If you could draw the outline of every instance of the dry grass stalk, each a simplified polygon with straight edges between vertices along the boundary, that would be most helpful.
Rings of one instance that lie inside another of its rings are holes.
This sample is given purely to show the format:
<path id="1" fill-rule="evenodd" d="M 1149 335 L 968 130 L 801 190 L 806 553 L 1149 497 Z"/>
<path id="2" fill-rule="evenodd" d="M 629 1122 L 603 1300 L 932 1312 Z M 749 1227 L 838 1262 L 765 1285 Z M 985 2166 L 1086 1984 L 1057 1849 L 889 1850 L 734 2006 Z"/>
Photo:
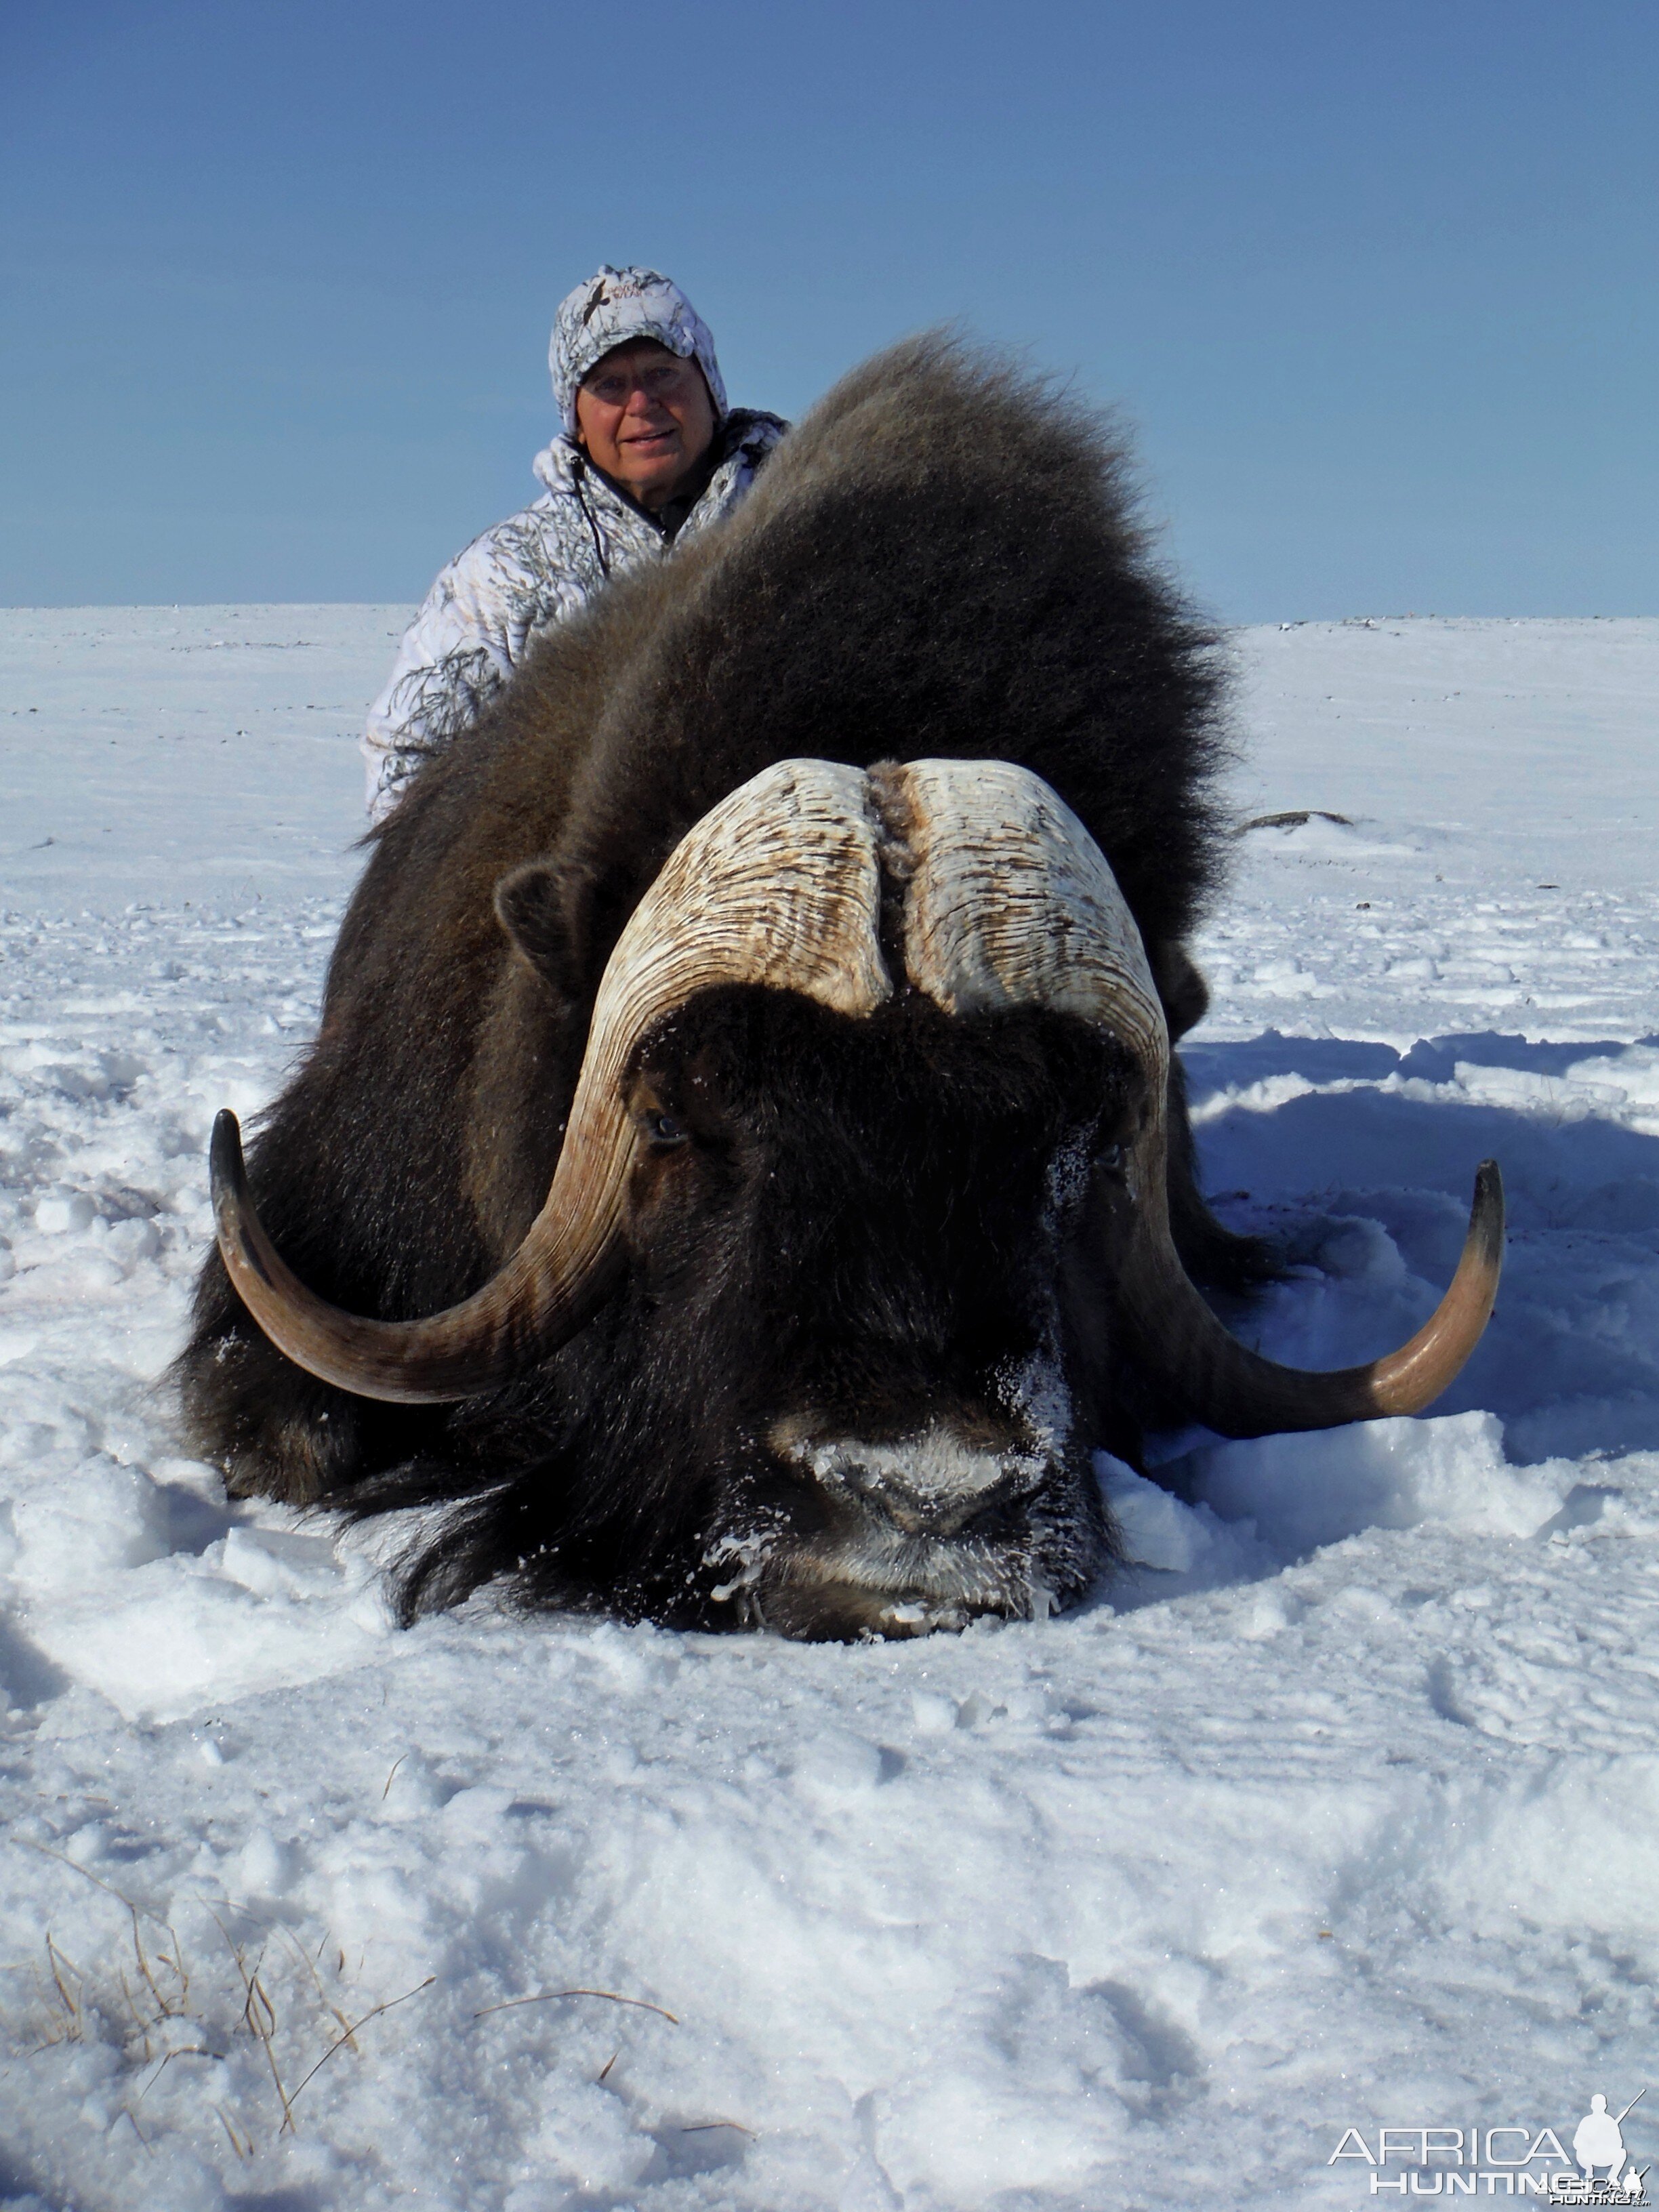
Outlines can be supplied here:
<path id="1" fill-rule="evenodd" d="M 143 1943 L 138 1907 L 126 1899 L 131 1917 L 133 1946 L 138 1969 L 162 2019 L 185 2016 L 189 2009 L 189 1973 L 183 1961 L 182 1947 L 172 1925 L 154 1914 L 147 1916 L 165 1930 L 173 1947 L 172 1957 L 158 1950 L 157 1963 L 172 1976 L 177 1986 L 170 1995 L 163 1992 L 155 1978 Z"/>
<path id="2" fill-rule="evenodd" d="M 294 2130 L 289 2097 L 283 2082 L 272 2043 L 277 2023 L 275 2008 L 258 1979 L 264 1956 L 263 1948 L 251 1972 L 246 1965 L 244 1953 L 214 1912 L 213 1917 L 225 1939 L 245 1990 L 243 2019 L 250 2033 L 261 2045 L 284 2115 L 283 2131 Z"/>
<path id="3" fill-rule="evenodd" d="M 172 1924 L 70 1857 L 37 1842 L 30 1847 L 67 1867 L 118 1902 L 129 1915 L 136 1966 L 155 2003 L 158 2019 L 185 2016 L 189 2010 L 189 1972 L 184 1960 L 182 1947 Z M 141 1917 L 148 1918 L 164 1932 L 173 1947 L 171 1957 L 158 1949 L 155 1959 L 178 1985 L 169 1996 L 159 1985 L 142 1939 Z M 137 2008 L 129 1995 L 129 2004 L 137 2017 Z"/>
<path id="4" fill-rule="evenodd" d="M 310 1976 L 319 2003 L 344 2032 L 343 2039 L 356 2055 L 362 2056 L 353 2039 L 354 2031 L 343 2011 L 332 2002 L 325 1992 L 313 1960 L 284 1924 L 278 1923 L 276 1932 L 285 1939 Z M 341 1950 L 340 1960 L 343 1967 L 344 1953 Z"/>
<path id="5" fill-rule="evenodd" d="M 140 2012 L 124 1971 L 118 1975 L 122 1995 L 142 2040 L 143 2047 L 142 2057 L 144 2063 L 149 2063 L 154 2055 L 150 2044 L 149 2022 Z"/>
<path id="6" fill-rule="evenodd" d="M 212 1905 L 205 1905 L 225 1942 L 242 1992 L 240 2024 L 260 2046 L 282 2109 L 281 2132 L 297 2132 L 292 2107 L 299 2094 L 341 2047 L 362 2057 L 357 2035 L 363 2027 L 434 1984 L 435 1975 L 352 2020 L 330 1998 L 314 1959 L 289 1927 L 279 1922 L 265 1926 L 258 1955 L 252 1960 Z M 114 1970 L 122 2001 L 142 2045 L 142 2063 L 155 2066 L 135 2101 L 142 2101 L 174 2058 L 197 2057 L 222 2063 L 226 2054 L 204 2040 L 156 2048 L 151 2030 L 186 2019 L 206 2038 L 220 2033 L 192 2007 L 192 1977 L 173 1924 L 63 1853 L 35 1843 L 31 1847 L 70 1868 L 119 1904 L 129 1916 L 136 1982 L 123 1967 Z M 321 2010 L 339 2030 L 291 2094 L 284 2083 L 275 2046 L 280 2025 L 277 2008 L 266 1984 L 266 1956 L 271 1936 L 278 1935 L 306 1970 Z M 47 1931 L 46 1978 L 35 1968 L 35 1984 L 51 2018 L 40 2050 L 87 2039 L 87 1976 Z M 219 2104 L 212 2106 L 239 2160 L 253 2155 L 254 2141 Z M 122 2106 L 147 2152 L 150 2146 L 135 2112 Z M 144 1920 L 164 1932 L 167 1944 L 143 1939 Z M 337 1943 L 336 1978 L 346 1972 L 346 1952 Z M 325 1930 L 316 1948 L 319 1958 L 331 1939 Z"/>
<path id="7" fill-rule="evenodd" d="M 178 2058 L 197 2056 L 222 2063 L 225 2055 L 205 2045 L 191 2045 L 171 2048 L 163 2054 L 149 2080 L 140 2092 L 137 2101 L 142 2102 L 170 2063 Z"/>
<path id="8" fill-rule="evenodd" d="M 56 1945 L 50 1929 L 45 1936 L 48 1967 L 62 2017 L 54 2032 L 48 2034 L 41 2048 L 52 2047 L 61 2043 L 82 2040 L 84 2023 L 80 1992 L 86 1979 L 79 1968 Z M 78 1987 L 71 1992 L 64 1978 L 65 1972 L 74 1977 Z"/>
<path id="9" fill-rule="evenodd" d="M 472 2015 L 475 2021 L 507 2009 L 568 1998 L 583 1997 L 599 1998 L 623 2005 L 648 2010 L 677 2026 L 680 2024 L 678 2017 L 659 2005 L 602 1990 L 581 1988 L 538 1993 L 484 2008 Z"/>
<path id="10" fill-rule="evenodd" d="M 386 2002 L 363 2015 L 356 2022 L 346 2027 L 343 2033 L 333 2042 L 298 2085 L 292 2094 L 295 2100 L 311 2081 L 337 2050 L 351 2041 L 356 2031 L 433 1985 L 436 1979 L 435 1975 L 429 1975 L 424 1981 L 400 1996 Z M 285 2122 L 285 2128 L 292 2129 L 291 2112 Z"/>
<path id="11" fill-rule="evenodd" d="M 255 2146 L 251 2136 L 242 2136 L 222 2106 L 216 2104 L 211 2108 L 219 2118 L 234 2150 L 240 2160 L 252 2157 Z"/>

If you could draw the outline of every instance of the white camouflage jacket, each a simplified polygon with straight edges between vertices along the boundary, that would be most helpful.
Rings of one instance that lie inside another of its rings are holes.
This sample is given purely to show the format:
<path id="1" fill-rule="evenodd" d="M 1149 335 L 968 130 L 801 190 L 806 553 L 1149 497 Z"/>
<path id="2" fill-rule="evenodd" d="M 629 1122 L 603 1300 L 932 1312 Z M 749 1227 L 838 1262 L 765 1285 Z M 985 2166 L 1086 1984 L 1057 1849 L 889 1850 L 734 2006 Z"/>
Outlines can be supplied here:
<path id="1" fill-rule="evenodd" d="M 469 728 L 507 682 L 538 632 L 573 615 L 612 577 L 648 560 L 661 559 L 737 507 L 787 426 L 778 416 L 738 409 L 726 416 L 719 434 L 721 457 L 707 487 L 672 536 L 596 471 L 574 441 L 562 435 L 535 458 L 534 472 L 546 490 L 527 507 L 484 532 L 442 569 L 401 642 L 390 679 L 371 708 L 361 747 L 367 763 L 367 805 L 377 824 L 392 811 L 422 759 Z"/>

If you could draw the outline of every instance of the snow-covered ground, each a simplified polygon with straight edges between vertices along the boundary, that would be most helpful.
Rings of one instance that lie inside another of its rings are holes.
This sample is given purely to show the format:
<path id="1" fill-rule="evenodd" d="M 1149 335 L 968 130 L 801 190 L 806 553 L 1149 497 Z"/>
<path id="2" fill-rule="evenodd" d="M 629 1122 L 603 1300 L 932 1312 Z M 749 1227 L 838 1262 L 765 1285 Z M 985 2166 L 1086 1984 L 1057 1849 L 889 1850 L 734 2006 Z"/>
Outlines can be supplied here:
<path id="1" fill-rule="evenodd" d="M 1189 2205 L 1340 2208 L 1474 2181 L 1486 2196 L 1541 2178 L 1599 2090 L 1619 2109 L 1659 2074 L 1659 622 L 1314 624 L 1241 637 L 1242 816 L 1315 812 L 1242 836 L 1235 888 L 1205 938 L 1214 1012 L 1189 1047 L 1209 1182 L 1234 1217 L 1291 1231 L 1308 1263 L 1252 1324 L 1279 1357 L 1328 1365 L 1397 1341 L 1425 1313 L 1455 1261 L 1476 1161 L 1501 1159 L 1513 1228 L 1504 1290 L 1486 1343 L 1432 1418 L 1286 1441 L 1180 1443 L 1175 1495 L 1106 1468 L 1140 1565 L 1078 1614 L 887 1648 L 815 1648 L 503 1616 L 487 1601 L 403 1633 L 387 1625 L 372 1541 L 224 1498 L 210 1471 L 180 1456 L 161 1380 L 209 1229 L 203 1152 L 213 1109 L 266 1099 L 309 1032 L 359 823 L 355 726 L 386 665 L 401 610 L 281 607 L 0 614 L 0 2203 L 64 2212 L 368 2212 L 398 2203 L 490 2212 L 978 2212 Z M 1382 2127 L 1462 2130 L 1432 2166 L 1370 2166 Z M 1638 2165 L 1659 2148 L 1659 2112 L 1626 2123 Z"/>

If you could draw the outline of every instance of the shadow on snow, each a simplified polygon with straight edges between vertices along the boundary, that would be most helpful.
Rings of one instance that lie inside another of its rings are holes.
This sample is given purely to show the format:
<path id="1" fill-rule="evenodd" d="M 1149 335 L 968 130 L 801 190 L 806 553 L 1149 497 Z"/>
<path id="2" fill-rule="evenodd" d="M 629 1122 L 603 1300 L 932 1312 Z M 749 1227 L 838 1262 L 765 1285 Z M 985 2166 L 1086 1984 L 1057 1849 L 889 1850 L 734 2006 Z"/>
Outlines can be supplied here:
<path id="1" fill-rule="evenodd" d="M 1509 1455 L 1521 1464 L 1553 1455 L 1659 1448 L 1659 1141 L 1599 1112 L 1595 1097 L 1555 1082 L 1572 1064 L 1641 1054 L 1650 1085 L 1650 1044 L 1535 1044 L 1495 1034 L 1427 1040 L 1402 1055 L 1384 1044 L 1267 1036 L 1243 1044 L 1201 1046 L 1188 1054 L 1205 1181 L 1234 1225 L 1261 1226 L 1284 1240 L 1294 1261 L 1323 1271 L 1280 1285 L 1243 1325 L 1265 1352 L 1296 1365 L 1331 1366 L 1369 1358 L 1401 1340 L 1425 1317 L 1456 1264 L 1476 1164 L 1494 1157 L 1504 1176 L 1510 1234 L 1498 1306 L 1482 1344 L 1435 1413 L 1489 1408 L 1504 1422 Z M 1511 1105 L 1450 1092 L 1457 1066 L 1534 1079 Z M 1315 1085 L 1273 1100 L 1276 1078 Z"/>

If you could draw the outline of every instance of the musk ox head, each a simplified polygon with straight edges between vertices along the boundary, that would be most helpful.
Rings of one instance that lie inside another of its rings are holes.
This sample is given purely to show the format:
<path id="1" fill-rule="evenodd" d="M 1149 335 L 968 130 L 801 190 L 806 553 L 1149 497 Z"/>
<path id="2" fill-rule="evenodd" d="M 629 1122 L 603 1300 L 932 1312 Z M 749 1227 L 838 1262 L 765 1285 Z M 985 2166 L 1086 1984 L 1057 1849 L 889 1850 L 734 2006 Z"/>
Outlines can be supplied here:
<path id="1" fill-rule="evenodd" d="M 1237 1343 L 1189 1282 L 1173 1245 L 1167 1203 L 1168 1033 L 1139 934 L 1107 861 L 1083 824 L 1036 774 L 1000 761 L 922 760 L 872 770 L 805 758 L 772 765 L 714 807 L 684 838 L 623 931 L 601 981 L 565 1137 L 544 1205 L 514 1255 L 475 1296 L 428 1319 L 396 1323 L 351 1316 L 307 1291 L 275 1251 L 249 1203 L 234 1119 L 221 1115 L 212 1155 L 218 1241 L 235 1291 L 276 1346 L 309 1373 L 356 1395 L 416 1404 L 476 1399 L 472 1449 L 483 1469 L 504 1433 L 542 1424 L 545 1460 L 471 1511 L 496 1565 L 520 1569 L 556 1524 L 563 1577 L 662 1618 L 745 1622 L 801 1635 L 909 1634 L 985 1613 L 1039 1616 L 1082 1594 L 1113 1548 L 1089 1449 L 1111 1441 L 1115 1406 L 1161 1404 L 1236 1437 L 1417 1410 L 1447 1385 L 1481 1333 L 1496 1291 L 1503 1212 L 1495 1170 L 1484 1169 L 1464 1260 L 1439 1311 L 1404 1349 L 1365 1367 L 1322 1376 L 1278 1368 Z M 591 1494 L 578 1510 L 550 1511 L 546 1486 L 586 1451 Z M 535 862 L 497 893 L 507 927 L 535 894 Z"/>

